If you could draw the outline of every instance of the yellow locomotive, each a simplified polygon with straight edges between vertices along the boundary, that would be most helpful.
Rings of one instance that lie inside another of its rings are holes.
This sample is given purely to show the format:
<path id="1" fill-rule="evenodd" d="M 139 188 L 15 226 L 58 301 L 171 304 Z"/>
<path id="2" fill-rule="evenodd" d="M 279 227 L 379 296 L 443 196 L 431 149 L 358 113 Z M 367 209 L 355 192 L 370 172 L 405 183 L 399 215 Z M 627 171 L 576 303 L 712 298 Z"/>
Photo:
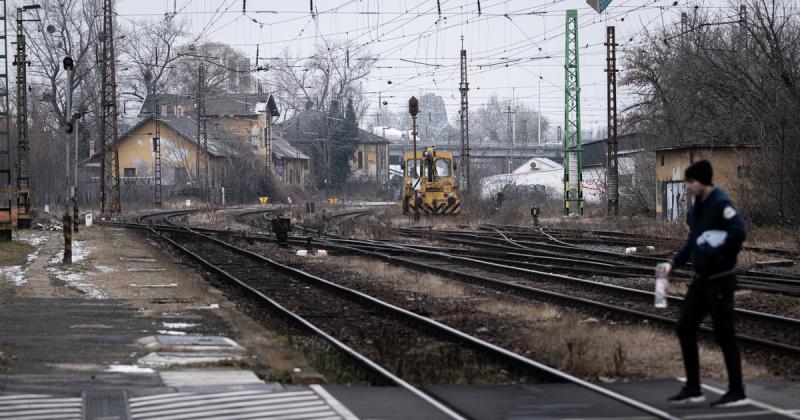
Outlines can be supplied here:
<path id="1" fill-rule="evenodd" d="M 403 215 L 412 212 L 430 215 L 448 215 L 460 213 L 461 202 L 455 173 L 456 169 L 452 153 L 436 151 L 434 147 L 429 147 L 425 150 L 414 152 L 405 152 L 401 166 L 404 172 L 402 201 Z"/>

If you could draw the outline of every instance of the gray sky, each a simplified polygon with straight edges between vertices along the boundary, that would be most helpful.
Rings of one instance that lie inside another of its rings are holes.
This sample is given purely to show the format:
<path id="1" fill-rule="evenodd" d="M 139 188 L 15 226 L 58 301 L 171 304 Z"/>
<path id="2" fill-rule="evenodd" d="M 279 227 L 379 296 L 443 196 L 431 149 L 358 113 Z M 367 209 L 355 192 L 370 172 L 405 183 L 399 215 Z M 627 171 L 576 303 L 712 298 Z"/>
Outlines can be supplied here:
<path id="1" fill-rule="evenodd" d="M 288 1 L 246 0 L 246 13 L 242 12 L 244 0 L 118 0 L 117 11 L 123 21 L 163 19 L 164 13 L 176 11 L 189 21 L 193 35 L 203 33 L 203 39 L 230 44 L 254 59 L 259 44 L 259 57 L 275 57 L 284 48 L 290 48 L 294 56 L 311 56 L 317 44 L 352 39 L 379 62 L 363 86 L 371 103 L 371 114 L 377 110 L 379 93 L 393 112 L 405 112 L 409 96 L 432 92 L 444 97 L 450 121 L 459 109 L 459 53 L 462 34 L 469 61 L 470 102 L 472 113 L 495 92 L 500 98 L 515 96 L 518 102 L 538 109 L 540 75 L 541 79 L 541 108 L 554 126 L 563 125 L 564 83 L 564 34 L 566 9 L 577 9 L 579 14 L 580 74 L 582 89 L 582 120 L 584 128 L 603 127 L 606 119 L 605 26 L 615 24 L 620 59 L 629 40 L 640 37 L 645 27 L 653 28 L 679 20 L 681 12 L 693 10 L 695 5 L 717 9 L 728 5 L 726 0 L 679 0 L 677 6 L 672 6 L 674 0 L 614 0 L 604 15 L 599 15 L 582 0 L 481 0 L 481 16 L 477 11 L 478 0 L 440 0 L 441 20 L 435 0 L 313 0 L 318 17 L 311 19 L 308 0 Z M 621 107 L 626 101 L 625 91 L 620 90 Z"/>

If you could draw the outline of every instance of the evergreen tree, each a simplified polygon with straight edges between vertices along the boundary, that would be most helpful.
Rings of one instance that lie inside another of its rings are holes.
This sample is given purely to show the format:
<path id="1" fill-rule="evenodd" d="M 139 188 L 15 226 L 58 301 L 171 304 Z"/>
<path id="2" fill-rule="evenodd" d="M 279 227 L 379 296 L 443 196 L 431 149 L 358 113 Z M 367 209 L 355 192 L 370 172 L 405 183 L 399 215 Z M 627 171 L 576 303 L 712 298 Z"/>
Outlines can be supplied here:
<path id="1" fill-rule="evenodd" d="M 351 162 L 358 146 L 358 138 L 359 132 L 357 119 L 354 108 L 352 99 L 348 99 L 346 109 L 343 116 L 340 104 L 338 100 L 332 100 L 329 113 L 329 119 L 331 126 L 329 141 L 330 152 L 330 176 L 332 185 L 340 185 L 348 181 L 351 173 Z"/>

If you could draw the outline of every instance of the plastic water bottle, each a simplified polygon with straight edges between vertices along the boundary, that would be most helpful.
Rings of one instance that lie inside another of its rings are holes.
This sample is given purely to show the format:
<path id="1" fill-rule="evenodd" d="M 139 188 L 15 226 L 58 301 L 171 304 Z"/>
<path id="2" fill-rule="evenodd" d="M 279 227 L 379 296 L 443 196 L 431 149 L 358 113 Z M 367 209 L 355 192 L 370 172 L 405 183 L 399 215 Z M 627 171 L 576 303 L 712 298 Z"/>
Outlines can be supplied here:
<path id="1" fill-rule="evenodd" d="M 669 282 L 668 279 L 668 274 L 664 263 L 657 265 L 656 272 L 655 295 L 655 308 L 666 308 L 668 300 L 667 299 L 667 294 L 666 290 Z"/>

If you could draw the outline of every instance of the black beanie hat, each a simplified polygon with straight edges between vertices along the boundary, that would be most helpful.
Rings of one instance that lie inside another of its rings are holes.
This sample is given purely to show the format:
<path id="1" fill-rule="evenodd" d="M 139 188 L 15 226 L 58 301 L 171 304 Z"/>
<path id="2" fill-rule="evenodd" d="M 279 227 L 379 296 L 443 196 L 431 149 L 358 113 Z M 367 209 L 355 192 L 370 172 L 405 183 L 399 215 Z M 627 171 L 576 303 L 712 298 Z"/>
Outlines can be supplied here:
<path id="1" fill-rule="evenodd" d="M 712 185 L 712 178 L 713 174 L 711 164 L 705 160 L 701 160 L 689 166 L 685 171 L 685 179 L 690 180 L 688 179 L 695 180 L 705 185 Z"/>

